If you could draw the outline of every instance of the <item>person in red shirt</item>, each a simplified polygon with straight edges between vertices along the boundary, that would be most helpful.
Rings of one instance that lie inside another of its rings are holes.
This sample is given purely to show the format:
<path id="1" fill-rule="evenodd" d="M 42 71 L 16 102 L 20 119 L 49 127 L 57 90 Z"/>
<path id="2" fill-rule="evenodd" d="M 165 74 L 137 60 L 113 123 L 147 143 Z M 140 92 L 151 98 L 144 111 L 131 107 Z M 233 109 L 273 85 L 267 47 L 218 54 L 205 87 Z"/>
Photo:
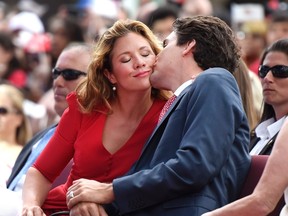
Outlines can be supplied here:
<path id="1" fill-rule="evenodd" d="M 88 70 L 88 77 L 78 86 L 77 91 L 69 95 L 67 99 L 69 106 L 62 116 L 54 135 L 32 168 L 29 168 L 23 190 L 23 216 L 30 215 L 49 214 L 63 210 L 68 210 L 66 203 L 66 196 L 67 190 L 76 179 L 85 178 L 102 182 L 111 182 L 115 178 L 125 174 L 140 155 L 142 148 L 157 124 L 159 115 L 167 99 L 165 92 L 151 87 L 149 79 L 154 67 L 156 56 L 161 51 L 160 44 L 149 28 L 140 21 L 118 21 L 103 34 L 96 46 L 93 57 Z M 51 184 L 72 158 L 74 162 L 72 169 L 66 183 L 50 191 Z"/>

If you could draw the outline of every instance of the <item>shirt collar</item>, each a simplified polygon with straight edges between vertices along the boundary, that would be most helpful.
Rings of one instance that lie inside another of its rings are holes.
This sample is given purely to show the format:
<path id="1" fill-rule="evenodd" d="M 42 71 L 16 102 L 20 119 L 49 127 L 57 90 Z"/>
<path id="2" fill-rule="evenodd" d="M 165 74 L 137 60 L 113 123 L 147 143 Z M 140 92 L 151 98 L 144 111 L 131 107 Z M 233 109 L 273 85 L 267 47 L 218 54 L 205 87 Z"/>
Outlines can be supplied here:
<path id="1" fill-rule="evenodd" d="M 181 94 L 183 90 L 191 84 L 193 83 L 193 82 L 192 78 L 191 80 L 189 80 L 185 82 L 177 88 L 175 92 L 174 91 L 174 95 L 178 96 L 177 97 Z"/>
<path id="2" fill-rule="evenodd" d="M 260 138 L 263 137 L 267 136 L 268 134 L 269 138 L 271 138 L 280 130 L 286 118 L 286 116 L 285 116 L 280 119 L 276 121 L 275 120 L 274 118 L 271 118 L 259 124 L 255 130 L 256 135 Z"/>

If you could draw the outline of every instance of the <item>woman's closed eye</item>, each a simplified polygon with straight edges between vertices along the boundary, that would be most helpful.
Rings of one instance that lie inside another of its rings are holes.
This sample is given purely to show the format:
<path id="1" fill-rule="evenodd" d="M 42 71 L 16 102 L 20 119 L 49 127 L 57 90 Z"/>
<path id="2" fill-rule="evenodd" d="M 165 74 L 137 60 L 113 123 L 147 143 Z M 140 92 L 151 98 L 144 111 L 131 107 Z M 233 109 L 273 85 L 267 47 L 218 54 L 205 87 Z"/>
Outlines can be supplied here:
<path id="1" fill-rule="evenodd" d="M 131 59 L 131 57 L 125 57 L 120 60 L 122 63 L 128 63 Z"/>
<path id="2" fill-rule="evenodd" d="M 152 53 L 148 51 L 149 52 L 144 52 L 140 54 L 144 57 L 147 57 Z"/>
<path id="3" fill-rule="evenodd" d="M 132 61 L 130 60 L 134 57 L 130 57 L 126 56 L 120 59 L 122 60 L 119 60 L 123 63 L 128 63 L 130 61 Z M 146 51 L 139 54 L 143 57 L 147 57 L 151 55 L 151 52 L 150 51 Z"/>

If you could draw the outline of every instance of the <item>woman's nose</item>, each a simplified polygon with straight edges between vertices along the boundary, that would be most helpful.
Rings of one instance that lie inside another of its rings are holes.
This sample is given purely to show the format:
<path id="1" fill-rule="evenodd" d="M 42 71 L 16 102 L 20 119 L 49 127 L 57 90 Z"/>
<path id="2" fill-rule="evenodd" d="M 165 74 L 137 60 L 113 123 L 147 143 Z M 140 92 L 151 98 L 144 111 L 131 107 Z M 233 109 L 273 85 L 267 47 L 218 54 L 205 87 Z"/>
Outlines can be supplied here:
<path id="1" fill-rule="evenodd" d="M 262 79 L 267 82 L 268 81 L 270 81 L 274 78 L 272 73 L 271 70 L 269 71 L 268 72 L 264 78 Z"/>
<path id="2" fill-rule="evenodd" d="M 142 67 L 145 66 L 146 63 L 144 59 L 140 57 L 137 57 L 135 61 L 135 65 L 138 69 L 138 67 Z"/>

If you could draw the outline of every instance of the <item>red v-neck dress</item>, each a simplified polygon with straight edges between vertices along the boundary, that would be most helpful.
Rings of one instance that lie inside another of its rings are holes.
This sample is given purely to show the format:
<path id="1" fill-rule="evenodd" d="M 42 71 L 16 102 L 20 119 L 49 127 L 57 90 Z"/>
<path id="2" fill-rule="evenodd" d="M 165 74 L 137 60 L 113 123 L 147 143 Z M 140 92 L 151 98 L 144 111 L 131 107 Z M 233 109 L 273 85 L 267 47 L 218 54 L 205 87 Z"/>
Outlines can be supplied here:
<path id="1" fill-rule="evenodd" d="M 111 182 L 115 178 L 125 174 L 130 168 L 135 161 L 139 158 L 142 148 L 156 126 L 160 112 L 165 103 L 163 100 L 155 100 L 153 104 L 140 123 L 133 134 L 125 144 L 114 154 L 110 154 L 104 147 L 102 141 L 103 131 L 107 115 L 99 112 L 94 112 L 91 114 L 84 114 L 79 111 L 76 95 L 73 93 L 66 97 L 69 105 L 62 116 L 54 135 L 36 161 L 34 167 L 40 171 L 44 176 L 52 182 L 58 176 L 69 161 L 73 158 L 74 162 L 71 172 L 66 183 L 55 188 L 50 191 L 46 200 L 42 208 L 48 213 L 55 210 L 63 210 L 67 209 L 66 200 L 66 193 L 69 186 L 71 186 L 73 181 L 82 178 L 96 180 L 100 182 Z"/>

